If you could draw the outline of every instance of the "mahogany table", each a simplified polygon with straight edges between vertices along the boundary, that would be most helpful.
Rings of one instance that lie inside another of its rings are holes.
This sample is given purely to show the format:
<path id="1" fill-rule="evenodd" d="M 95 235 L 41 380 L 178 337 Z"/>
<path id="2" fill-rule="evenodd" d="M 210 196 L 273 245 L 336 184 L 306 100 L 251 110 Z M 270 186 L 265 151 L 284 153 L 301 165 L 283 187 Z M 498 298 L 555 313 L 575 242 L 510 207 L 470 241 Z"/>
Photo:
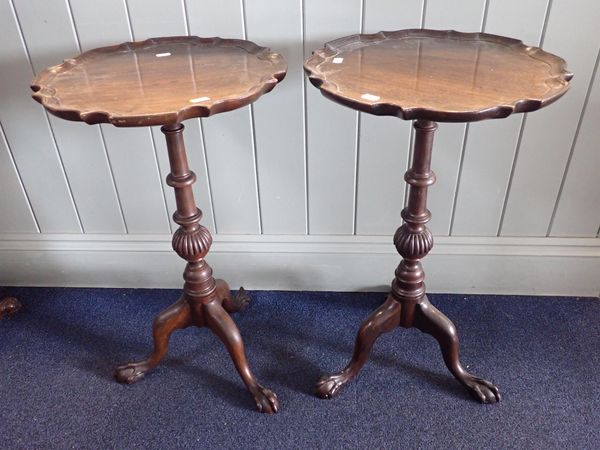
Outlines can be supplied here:
<path id="1" fill-rule="evenodd" d="M 185 282 L 180 299 L 157 316 L 153 325 L 154 350 L 146 360 L 122 365 L 116 369 L 115 378 L 122 383 L 135 383 L 165 357 L 170 336 L 174 330 L 190 326 L 207 327 L 223 341 L 242 379 L 255 401 L 258 410 L 265 413 L 278 412 L 277 395 L 259 384 L 249 368 L 240 332 L 229 314 L 238 311 L 247 304 L 248 299 L 241 288 L 239 295 L 232 297 L 226 281 L 213 279 L 212 268 L 204 261 L 212 242 L 210 231 L 200 224 L 202 214 L 195 204 L 192 188 L 197 176 L 189 169 L 183 139 L 183 120 L 211 115 L 236 109 L 249 104 L 274 88 L 286 75 L 287 65 L 283 57 L 249 41 L 217 38 L 167 37 L 95 49 L 43 71 L 32 83 L 33 97 L 51 113 L 66 120 L 83 121 L 89 124 L 110 123 L 119 127 L 154 126 L 159 124 L 166 138 L 171 170 L 166 181 L 175 191 L 177 209 L 173 217 L 180 226 L 173 236 L 172 247 L 187 263 L 183 276 Z"/>
<path id="2" fill-rule="evenodd" d="M 316 387 L 317 394 L 324 399 L 336 395 L 342 386 L 356 376 L 367 360 L 374 343 L 379 336 L 398 327 L 414 327 L 433 336 L 438 342 L 446 365 L 455 378 L 467 388 L 475 398 L 484 403 L 494 403 L 500 400 L 499 390 L 491 383 L 467 372 L 459 362 L 459 343 L 456 329 L 452 322 L 431 304 L 427 298 L 421 261 L 433 247 L 433 237 L 426 224 L 432 216 L 426 207 L 427 189 L 436 181 L 431 166 L 432 143 L 437 122 L 467 122 L 506 117 L 514 113 L 533 111 L 554 102 L 567 91 L 572 74 L 567 71 L 565 61 L 538 48 L 526 46 L 520 41 L 490 34 L 426 30 L 402 30 L 366 35 L 353 35 L 329 42 L 305 61 L 304 68 L 311 82 L 329 99 L 358 110 L 377 115 L 388 115 L 414 121 L 415 134 L 412 165 L 403 178 L 409 185 L 408 203 L 401 213 L 404 222 L 395 233 L 393 242 L 402 259 L 396 271 L 387 300 L 360 325 L 351 361 L 341 372 L 320 378 Z"/>

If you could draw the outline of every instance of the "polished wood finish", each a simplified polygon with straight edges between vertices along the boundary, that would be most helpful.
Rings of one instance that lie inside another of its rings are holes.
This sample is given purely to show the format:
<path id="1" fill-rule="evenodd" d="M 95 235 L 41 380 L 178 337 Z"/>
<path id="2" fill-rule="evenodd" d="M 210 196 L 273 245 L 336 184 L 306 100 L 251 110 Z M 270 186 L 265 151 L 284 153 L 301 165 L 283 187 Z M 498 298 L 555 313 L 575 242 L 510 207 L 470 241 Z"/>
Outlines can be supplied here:
<path id="1" fill-rule="evenodd" d="M 145 361 L 126 364 L 118 367 L 115 372 L 116 379 L 120 382 L 131 384 L 143 378 L 146 373 L 154 368 L 166 355 L 169 340 L 173 331 L 193 325 L 200 327 L 207 327 L 222 340 L 230 354 L 236 368 L 255 401 L 258 411 L 266 413 L 273 413 L 278 411 L 278 400 L 275 394 L 258 383 L 248 365 L 240 332 L 228 313 L 237 312 L 248 304 L 249 299 L 242 289 L 236 296 L 232 297 L 227 282 L 213 279 L 212 269 L 204 259 L 210 248 L 213 239 L 208 229 L 200 224 L 202 213 L 195 205 L 192 187 L 197 177 L 189 168 L 183 138 L 184 125 L 176 124 L 160 128 L 166 137 L 171 171 L 167 178 L 167 182 L 175 191 L 177 210 L 173 217 L 180 226 L 173 236 L 172 245 L 175 252 L 187 262 L 183 277 L 185 282 L 183 294 L 179 300 L 161 313 L 153 323 L 154 350 Z"/>
<path id="2" fill-rule="evenodd" d="M 362 323 L 357 336 L 353 355 L 350 362 L 340 373 L 322 377 L 318 382 L 316 388 L 317 395 L 323 398 L 331 398 L 339 392 L 342 386 L 357 375 L 366 362 L 377 338 L 383 333 L 392 331 L 399 326 L 407 328 L 414 327 L 433 336 L 439 343 L 446 366 L 459 382 L 466 386 L 475 398 L 484 403 L 494 403 L 500 400 L 499 390 L 490 382 L 470 374 L 463 368 L 459 360 L 459 343 L 456 329 L 450 320 L 432 305 L 425 294 L 424 274 L 421 261 L 433 247 L 433 237 L 426 225 L 432 215 L 426 207 L 428 187 L 435 182 L 435 175 L 430 166 L 434 133 L 437 127 L 437 123 L 426 120 L 418 120 L 414 123 L 415 139 L 412 167 L 405 173 L 405 180 L 410 185 L 408 203 L 401 213 L 405 223 L 399 227 L 394 236 L 394 244 L 398 252 L 403 258 L 396 270 L 390 293 L 385 303 L 377 309 Z"/>
<path id="3" fill-rule="evenodd" d="M 174 124 L 193 117 L 204 117 L 238 108 L 253 102 L 273 88 L 286 75 L 287 65 L 282 56 L 249 41 L 233 39 L 186 37 L 157 38 L 94 49 L 42 71 L 32 83 L 33 98 L 53 114 L 68 120 L 83 121 L 90 124 L 106 122 L 123 127 Z"/>
<path id="4" fill-rule="evenodd" d="M 90 124 L 108 122 L 118 126 L 137 126 L 160 125 L 166 139 L 171 171 L 167 178 L 168 185 L 174 188 L 177 208 L 173 218 L 180 226 L 173 236 L 172 245 L 175 252 L 186 261 L 183 293 L 179 300 L 158 315 L 153 324 L 154 349 L 147 359 L 118 366 L 114 377 L 120 382 L 130 384 L 140 380 L 166 356 L 170 336 L 176 330 L 190 326 L 207 327 L 224 343 L 239 374 L 253 398 L 259 412 L 276 413 L 279 407 L 277 396 L 258 382 L 250 370 L 240 332 L 229 314 L 243 309 L 250 301 L 243 289 L 233 297 L 226 282 L 213 278 L 212 269 L 205 260 L 213 240 L 208 229 L 200 224 L 202 214 L 195 204 L 192 186 L 197 177 L 189 168 L 183 138 L 182 120 L 194 117 L 203 117 L 235 109 L 250 103 L 271 90 L 286 74 L 286 63 L 282 56 L 248 41 L 214 38 L 206 39 L 195 37 L 170 37 L 153 39 L 92 50 L 41 73 L 33 82 L 34 98 L 53 114 L 69 120 L 81 120 Z"/>
<path id="5" fill-rule="evenodd" d="M 378 115 L 391 115 L 406 119 L 426 119 L 441 122 L 466 122 L 505 117 L 513 113 L 532 111 L 554 102 L 567 91 L 572 74 L 567 72 L 565 60 L 537 48 L 524 45 L 521 41 L 491 34 L 414 29 L 344 37 L 330 42 L 307 59 L 304 66 L 311 82 L 327 97 L 337 102 L 358 110 Z"/>
<path id="6" fill-rule="evenodd" d="M 458 334 L 454 324 L 430 303 L 427 297 L 421 261 L 433 248 L 433 235 L 426 226 L 432 216 L 427 207 L 427 190 L 436 181 L 431 166 L 433 139 L 437 125 L 435 121 L 472 121 L 506 116 L 515 112 L 531 111 L 550 104 L 565 93 L 572 75 L 566 69 L 566 63 L 560 58 L 512 39 L 479 33 L 460 33 L 453 31 L 403 30 L 369 35 L 355 35 L 332 41 L 305 61 L 305 69 L 311 81 L 327 97 L 352 108 L 379 115 L 394 115 L 404 119 L 415 119 L 414 149 L 412 163 L 404 178 L 409 187 L 408 202 L 402 212 L 403 223 L 394 234 L 394 244 L 402 259 L 396 270 L 387 300 L 362 323 L 358 332 L 352 357 L 347 366 L 338 373 L 322 377 L 316 384 L 316 394 L 322 398 L 332 398 L 348 382 L 356 376 L 367 361 L 373 345 L 379 336 L 398 327 L 414 327 L 433 336 L 439 344 L 445 364 L 452 374 L 481 403 L 496 403 L 501 399 L 498 389 L 488 381 L 468 373 L 460 363 Z"/>
<path id="7" fill-rule="evenodd" d="M 13 297 L 7 297 L 0 299 L 0 319 L 17 313 L 22 307 L 21 303 L 17 299 Z"/>

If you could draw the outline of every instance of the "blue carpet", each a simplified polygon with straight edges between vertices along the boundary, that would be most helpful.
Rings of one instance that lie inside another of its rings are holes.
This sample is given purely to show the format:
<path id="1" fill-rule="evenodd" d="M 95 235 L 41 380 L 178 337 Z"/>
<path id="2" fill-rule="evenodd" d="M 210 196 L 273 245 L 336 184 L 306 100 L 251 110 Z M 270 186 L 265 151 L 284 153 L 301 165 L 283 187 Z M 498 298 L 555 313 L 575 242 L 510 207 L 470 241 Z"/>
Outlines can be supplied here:
<path id="1" fill-rule="evenodd" d="M 166 361 L 142 382 L 129 386 L 119 385 L 111 377 L 116 364 L 144 357 L 151 347 L 150 324 L 155 314 L 178 298 L 178 291 L 171 290 L 2 288 L 0 293 L 18 296 L 25 305 L 20 314 L 0 321 L 0 449 L 37 448 L 162 448 L 291 449 L 508 448 L 553 448 L 598 449 L 600 445 L 600 305 L 599 299 L 431 295 L 429 299 L 456 323 L 462 338 L 462 362 L 469 370 L 498 384 L 504 400 L 496 405 L 478 405 L 446 370 L 435 340 L 414 330 L 399 329 L 380 338 L 363 373 L 334 400 L 320 400 L 310 393 L 319 374 L 343 367 L 350 355 L 359 322 L 385 298 L 382 294 L 357 293 L 249 292 L 254 301 L 247 311 L 234 315 L 244 337 L 251 366 L 260 381 L 278 393 L 282 411 L 273 417 L 254 412 L 252 403 L 221 343 L 205 329 L 192 328 L 175 333 Z"/>

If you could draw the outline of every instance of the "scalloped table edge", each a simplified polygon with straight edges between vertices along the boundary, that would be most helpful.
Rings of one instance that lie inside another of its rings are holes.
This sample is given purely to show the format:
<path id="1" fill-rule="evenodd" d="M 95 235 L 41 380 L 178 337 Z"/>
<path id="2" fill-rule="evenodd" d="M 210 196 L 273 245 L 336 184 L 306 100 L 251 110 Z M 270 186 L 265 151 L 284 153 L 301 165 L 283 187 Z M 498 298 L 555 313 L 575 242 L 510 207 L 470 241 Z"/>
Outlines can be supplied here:
<path id="1" fill-rule="evenodd" d="M 324 47 L 315 51 L 304 61 L 304 69 L 311 83 L 321 91 L 322 95 L 342 105 L 370 114 L 395 116 L 405 120 L 414 120 L 421 119 L 439 122 L 471 122 L 495 118 L 504 118 L 514 113 L 531 112 L 553 103 L 565 94 L 570 88 L 569 82 L 573 77 L 573 73 L 567 70 L 567 63 L 563 58 L 545 51 L 539 47 L 527 46 L 520 40 L 493 34 L 477 32 L 467 33 L 450 30 L 407 29 L 395 31 L 382 31 L 370 34 L 355 34 L 336 39 L 325 43 Z M 339 53 L 342 47 L 354 44 L 358 47 L 373 43 L 377 43 L 394 38 L 401 38 L 406 36 L 415 37 L 422 36 L 471 40 L 478 39 L 510 46 L 523 47 L 529 55 L 543 54 L 549 56 L 551 61 L 546 61 L 551 68 L 552 79 L 565 84 L 564 89 L 549 97 L 542 99 L 534 99 L 530 98 L 520 99 L 510 104 L 498 105 L 482 110 L 449 112 L 417 107 L 404 107 L 391 103 L 373 101 L 368 103 L 341 95 L 335 83 L 326 80 L 318 71 L 318 66 Z"/>
<path id="2" fill-rule="evenodd" d="M 119 127 L 156 126 L 179 123 L 190 118 L 208 117 L 212 115 L 240 108 L 254 102 L 263 95 L 271 91 L 280 82 L 285 78 L 287 71 L 287 63 L 283 56 L 267 47 L 262 47 L 251 41 L 236 39 L 224 39 L 219 37 L 203 38 L 196 36 L 172 36 L 168 37 L 151 38 L 141 41 L 126 42 L 115 45 L 96 48 L 82 53 L 73 58 L 66 59 L 61 63 L 45 69 L 36 76 L 30 87 L 34 92 L 31 97 L 44 106 L 47 111 L 60 118 L 72 121 L 81 121 L 88 124 L 109 123 Z M 261 84 L 253 86 L 246 91 L 248 95 L 231 99 L 223 99 L 201 105 L 186 105 L 178 110 L 160 114 L 136 116 L 124 116 L 112 115 L 105 111 L 83 111 L 56 106 L 60 102 L 55 96 L 55 91 L 47 86 L 60 72 L 64 72 L 72 68 L 79 61 L 93 58 L 99 55 L 110 53 L 148 48 L 154 45 L 173 43 L 180 43 L 198 42 L 204 44 L 221 45 L 241 48 L 263 60 L 272 60 L 274 71 L 272 75 L 261 78 Z"/>

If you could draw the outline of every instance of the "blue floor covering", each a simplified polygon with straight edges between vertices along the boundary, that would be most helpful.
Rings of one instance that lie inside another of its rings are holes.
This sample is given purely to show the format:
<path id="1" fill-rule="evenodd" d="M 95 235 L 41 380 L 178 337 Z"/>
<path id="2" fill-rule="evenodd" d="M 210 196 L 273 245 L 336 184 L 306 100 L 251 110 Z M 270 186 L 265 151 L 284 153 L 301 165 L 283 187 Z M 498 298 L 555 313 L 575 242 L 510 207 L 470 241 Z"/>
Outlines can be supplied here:
<path id="1" fill-rule="evenodd" d="M 145 356 L 151 346 L 150 323 L 156 314 L 178 298 L 178 290 L 41 288 L 0 288 L 0 293 L 18 296 L 25 307 L 18 315 L 0 320 L 0 449 L 88 448 L 93 449 L 160 449 L 177 448 L 224 449 L 438 449 L 600 449 L 600 299 L 581 298 L 430 295 L 431 302 L 455 322 L 461 337 L 461 359 L 467 370 L 495 382 L 502 392 L 502 401 L 494 406 L 477 404 L 446 370 L 435 339 L 414 330 L 398 329 L 381 337 L 361 375 L 333 400 L 320 400 L 312 394 L 312 386 L 321 373 L 343 368 L 351 353 L 358 324 L 385 299 L 382 293 L 251 292 L 252 306 L 234 317 L 241 330 L 252 369 L 262 383 L 277 392 L 282 409 L 271 417 L 257 413 L 221 342 L 205 329 L 190 328 L 173 334 L 169 353 L 163 364 L 139 383 L 127 387 L 112 381 L 114 365 Z"/>

